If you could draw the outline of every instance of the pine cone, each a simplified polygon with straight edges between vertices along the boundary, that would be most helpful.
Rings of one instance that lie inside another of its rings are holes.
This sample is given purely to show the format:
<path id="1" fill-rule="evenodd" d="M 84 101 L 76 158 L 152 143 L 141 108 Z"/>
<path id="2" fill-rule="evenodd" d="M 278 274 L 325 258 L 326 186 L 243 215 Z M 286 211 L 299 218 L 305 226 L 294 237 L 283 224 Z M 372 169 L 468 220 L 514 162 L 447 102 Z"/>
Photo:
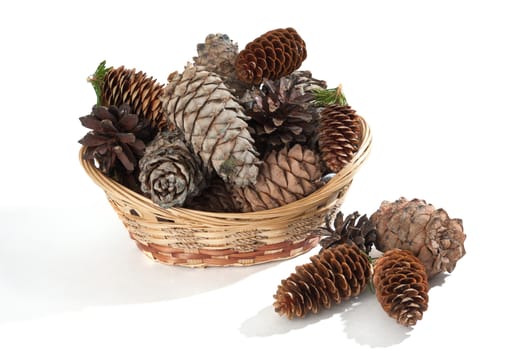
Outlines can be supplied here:
<path id="1" fill-rule="evenodd" d="M 417 320 L 421 320 L 423 312 L 427 310 L 428 304 L 428 295 L 429 287 L 424 265 L 411 252 L 398 249 L 394 249 L 387 252 L 381 257 L 377 259 L 374 266 L 373 283 L 376 290 L 376 295 L 380 303 L 389 316 L 397 320 L 397 322 L 405 326 L 412 326 L 416 324 Z"/>
<path id="2" fill-rule="evenodd" d="M 312 74 L 308 71 L 296 71 L 275 81 L 265 80 L 260 89 L 254 88 L 246 93 L 241 100 L 241 104 L 245 107 L 248 115 L 252 118 L 249 123 L 255 133 L 254 137 L 257 141 L 256 146 L 261 153 L 265 154 L 275 148 L 279 149 L 284 145 L 292 145 L 296 143 L 306 144 L 314 150 L 319 120 L 319 112 L 320 108 L 316 106 L 314 90 L 326 88 L 326 82 L 312 78 Z"/>
<path id="3" fill-rule="evenodd" d="M 241 188 L 236 187 L 232 189 L 233 195 L 237 201 L 242 212 L 249 212 L 269 209 L 281 206 L 290 203 L 306 196 L 315 191 L 318 187 L 318 181 L 321 176 L 320 159 L 314 152 L 300 145 L 296 145 L 291 148 L 269 153 L 262 163 L 256 184 Z"/>
<path id="4" fill-rule="evenodd" d="M 323 250 L 340 244 L 353 242 L 363 251 L 368 255 L 375 241 L 377 232 L 374 226 L 368 218 L 367 215 L 360 215 L 357 211 L 349 215 L 343 219 L 343 213 L 339 211 L 336 215 L 334 222 L 334 228 L 331 228 L 330 219 L 327 215 L 326 220 L 326 227 L 320 228 L 320 234 L 328 236 L 319 241 Z"/>
<path id="5" fill-rule="evenodd" d="M 214 176 L 209 182 L 209 186 L 202 191 L 200 195 L 187 201 L 185 207 L 191 209 L 209 212 L 238 212 L 239 210 L 236 203 L 231 194 L 225 182 L 217 176 Z"/>
<path id="6" fill-rule="evenodd" d="M 238 45 L 231 40 L 227 34 L 216 33 L 218 34 L 209 34 L 206 38 L 204 43 L 198 43 L 197 48 L 198 56 L 193 58 L 195 65 L 200 66 L 207 71 L 215 73 L 220 76 L 226 86 L 232 90 L 237 97 L 241 97 L 249 86 L 237 79 L 235 68 L 235 63 L 238 53 Z"/>
<path id="7" fill-rule="evenodd" d="M 204 70 L 189 63 L 182 74 L 172 73 L 168 79 L 170 83 L 165 87 L 161 100 L 169 122 L 184 131 L 185 138 L 192 146 L 195 153 L 201 157 L 205 170 L 210 174 L 214 169 L 224 181 L 240 186 L 245 186 L 251 183 L 255 183 L 257 177 L 259 160 L 246 122 L 249 118 L 231 93 L 216 74 Z"/>
<path id="8" fill-rule="evenodd" d="M 310 312 L 316 314 L 322 308 L 329 309 L 333 303 L 338 304 L 342 301 L 360 294 L 365 287 L 371 275 L 371 269 L 366 255 L 355 244 L 341 244 L 310 257 L 311 262 L 297 267 L 296 272 L 291 274 L 287 279 L 281 281 L 274 296 L 274 307 L 276 312 L 291 319 L 295 317 L 303 317 Z"/>
<path id="9" fill-rule="evenodd" d="M 307 56 L 306 46 L 303 40 L 293 28 L 287 28 L 285 29 L 276 29 L 268 32 L 262 35 L 251 42 L 239 54 L 235 63 L 238 78 L 245 83 L 255 85 L 260 84 L 264 78 L 274 80 L 287 75 L 298 69 Z"/>
<path id="10" fill-rule="evenodd" d="M 149 144 L 142 159 L 139 161 L 140 173 L 139 177 L 142 191 L 150 196 L 153 202 L 164 208 L 168 208 L 174 206 L 182 206 L 186 200 L 198 195 L 205 186 L 205 179 L 202 173 L 200 159 L 194 155 L 184 142 L 182 132 L 179 130 L 160 132 L 150 144 Z"/>
<path id="11" fill-rule="evenodd" d="M 123 66 L 116 68 L 110 67 L 105 69 L 105 60 L 99 66 L 96 73 L 87 79 L 92 83 L 100 98 L 99 104 L 105 106 L 126 104 L 130 105 L 132 111 L 137 114 L 140 118 L 145 118 L 149 120 L 152 127 L 158 130 L 163 129 L 166 124 L 166 120 L 163 114 L 162 105 L 160 99 L 163 86 L 141 71 L 137 72 L 133 69 L 127 69 Z"/>
<path id="12" fill-rule="evenodd" d="M 118 171 L 123 170 L 128 173 L 132 173 L 136 168 L 138 161 L 144 153 L 145 147 L 145 143 L 151 140 L 153 133 L 148 120 L 132 113 L 129 105 L 124 104 L 119 107 L 113 106 L 106 107 L 100 106 L 93 106 L 91 114 L 79 118 L 82 125 L 92 130 L 85 135 L 79 142 L 88 148 L 84 154 L 84 159 L 89 160 L 95 160 L 98 164 L 100 171 L 107 175 L 113 175 L 114 170 Z"/>
<path id="13" fill-rule="evenodd" d="M 319 148 L 324 162 L 329 169 L 337 174 L 344 166 L 351 162 L 358 150 L 361 142 L 362 132 L 358 116 L 350 106 L 330 105 L 321 110 L 321 114 L 319 130 Z"/>
<path id="14" fill-rule="evenodd" d="M 369 218 L 377 228 L 377 238 L 376 245 L 377 249 L 384 252 L 396 248 L 409 250 L 420 259 L 425 266 L 428 277 L 430 278 L 439 273 L 445 271 L 452 272 L 458 260 L 465 255 L 464 242 L 466 238 L 463 228 L 461 219 L 450 219 L 445 210 L 437 209 L 431 204 L 427 204 L 424 200 L 416 199 L 409 201 L 403 197 L 394 202 L 384 201 L 376 212 Z"/>

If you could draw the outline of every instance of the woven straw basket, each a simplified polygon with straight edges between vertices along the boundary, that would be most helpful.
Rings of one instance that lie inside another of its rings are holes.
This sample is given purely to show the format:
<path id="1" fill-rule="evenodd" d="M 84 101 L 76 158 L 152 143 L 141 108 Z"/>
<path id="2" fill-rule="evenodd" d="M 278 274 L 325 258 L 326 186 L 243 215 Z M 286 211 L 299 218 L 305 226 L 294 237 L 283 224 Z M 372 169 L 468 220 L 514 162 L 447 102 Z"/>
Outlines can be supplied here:
<path id="1" fill-rule="evenodd" d="M 319 237 L 311 234 L 310 230 L 323 224 L 326 215 L 333 215 L 342 203 L 355 174 L 369 154 L 371 143 L 371 133 L 365 120 L 361 117 L 362 131 L 361 147 L 353 160 L 326 184 L 310 195 L 292 203 L 273 209 L 248 213 L 219 213 L 198 211 L 182 208 L 163 209 L 147 198 L 123 186 L 102 174 L 91 161 L 83 160 L 84 146 L 80 151 L 80 162 L 93 181 L 105 191 L 107 198 L 141 251 L 154 260 L 167 264 L 196 267 L 215 266 L 246 266 L 290 258 L 306 252 L 315 247 L 319 241 Z"/>

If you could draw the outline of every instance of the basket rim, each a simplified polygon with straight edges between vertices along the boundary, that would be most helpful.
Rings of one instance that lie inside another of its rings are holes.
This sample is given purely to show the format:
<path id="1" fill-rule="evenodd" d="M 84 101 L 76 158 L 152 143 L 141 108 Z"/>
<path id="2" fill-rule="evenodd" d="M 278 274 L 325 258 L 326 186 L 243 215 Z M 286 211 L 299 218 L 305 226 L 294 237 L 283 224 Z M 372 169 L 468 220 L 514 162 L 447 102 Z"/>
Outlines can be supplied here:
<path id="1" fill-rule="evenodd" d="M 129 201 L 132 200 L 139 202 L 160 214 L 166 216 L 177 216 L 181 215 L 189 217 L 202 217 L 203 220 L 216 219 L 221 220 L 236 221 L 241 219 L 256 220 L 264 217 L 267 220 L 292 214 L 297 211 L 297 207 L 303 207 L 307 202 L 309 206 L 313 201 L 320 202 L 335 191 L 349 184 L 364 162 L 368 157 L 371 150 L 372 134 L 369 126 L 363 117 L 358 115 L 362 129 L 362 136 L 360 145 L 358 151 L 351 161 L 337 173 L 325 184 L 312 193 L 305 197 L 285 205 L 270 209 L 252 212 L 237 212 L 233 213 L 223 212 L 210 212 L 180 207 L 162 208 L 145 196 L 128 188 L 105 175 L 95 167 L 94 162 L 83 158 L 87 147 L 82 146 L 79 151 L 79 160 L 85 171 L 94 182 L 107 193 L 109 191 Z"/>

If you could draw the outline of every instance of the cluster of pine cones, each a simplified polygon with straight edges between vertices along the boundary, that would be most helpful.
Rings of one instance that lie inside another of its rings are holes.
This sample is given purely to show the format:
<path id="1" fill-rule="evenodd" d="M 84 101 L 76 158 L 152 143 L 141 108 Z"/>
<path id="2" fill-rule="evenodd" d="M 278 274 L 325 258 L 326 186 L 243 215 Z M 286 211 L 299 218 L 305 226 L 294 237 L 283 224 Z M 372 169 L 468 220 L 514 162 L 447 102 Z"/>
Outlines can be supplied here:
<path id="1" fill-rule="evenodd" d="M 307 196 L 324 184 L 323 176 L 339 171 L 350 162 L 359 149 L 362 131 L 359 117 L 347 103 L 340 89 L 328 89 L 326 82 L 313 78 L 309 71 L 298 70 L 307 55 L 305 42 L 293 28 L 271 30 L 255 39 L 239 52 L 237 45 L 225 34 L 209 34 L 204 43 L 197 44 L 197 55 L 183 70 L 170 74 L 165 85 L 135 69 L 106 67 L 104 60 L 89 80 L 94 86 L 98 99 L 90 114 L 79 119 L 90 130 L 79 142 L 86 147 L 84 157 L 95 162 L 99 170 L 131 189 L 144 195 L 163 208 L 180 207 L 217 212 L 247 212 L 275 208 Z"/>
<path id="2" fill-rule="evenodd" d="M 281 282 L 274 296 L 274 306 L 276 312 L 289 318 L 303 317 L 309 313 L 315 313 L 358 295 L 364 290 L 369 283 L 373 285 L 377 299 L 387 314 L 404 326 L 412 326 L 422 319 L 423 313 L 428 307 L 429 280 L 441 272 L 452 272 L 458 260 L 465 255 L 464 242 L 466 238 L 461 219 L 450 219 L 445 210 L 437 208 L 423 200 L 417 199 L 409 200 L 403 197 L 393 202 L 384 201 L 378 210 L 368 217 L 355 212 L 344 218 L 341 212 L 336 214 L 333 224 L 327 219 L 326 226 L 318 228 L 314 233 L 322 236 L 320 252 L 310 258 L 311 262 L 297 267 L 295 272 Z M 373 260 L 370 255 L 373 246 L 384 254 Z"/>
<path id="3" fill-rule="evenodd" d="M 307 196 L 324 184 L 323 177 L 338 172 L 352 160 L 359 148 L 362 135 L 360 118 L 347 103 L 340 89 L 329 89 L 324 81 L 313 78 L 311 72 L 298 70 L 307 55 L 305 42 L 293 28 L 271 30 L 255 39 L 239 52 L 237 45 L 225 34 L 209 34 L 204 43 L 197 45 L 197 56 L 180 72 L 171 73 L 165 86 L 140 71 L 133 69 L 106 67 L 103 61 L 89 79 L 97 94 L 97 102 L 90 114 L 80 118 L 81 124 L 91 130 L 78 142 L 85 146 L 84 158 L 94 161 L 100 171 L 165 208 L 176 206 L 214 212 L 247 212 L 275 208 Z M 379 301 L 387 313 L 403 325 L 413 326 L 428 307 L 429 279 L 444 271 L 452 272 L 458 260 L 465 255 L 464 243 L 466 236 L 460 219 L 450 219 L 444 209 L 438 209 L 422 200 L 401 198 L 394 202 L 384 202 L 370 218 L 354 213 L 344 218 L 341 212 L 312 233 L 323 236 L 320 253 L 312 256 L 310 263 L 301 266 L 278 286 L 274 304 L 276 312 L 289 318 L 303 317 L 359 294 L 372 282 Z M 369 257 L 373 246 L 384 254 L 375 261 Z"/>

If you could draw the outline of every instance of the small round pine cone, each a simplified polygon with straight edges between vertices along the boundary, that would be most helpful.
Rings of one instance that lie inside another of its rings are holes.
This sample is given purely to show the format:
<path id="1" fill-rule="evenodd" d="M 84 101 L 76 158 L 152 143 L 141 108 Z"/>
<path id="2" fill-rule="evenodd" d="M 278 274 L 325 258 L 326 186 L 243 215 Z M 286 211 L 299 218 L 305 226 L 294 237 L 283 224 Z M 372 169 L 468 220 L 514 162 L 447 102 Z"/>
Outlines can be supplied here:
<path id="1" fill-rule="evenodd" d="M 333 303 L 338 304 L 342 301 L 358 295 L 365 289 L 371 275 L 371 268 L 366 255 L 353 243 L 349 244 L 345 243 L 333 247 L 311 257 L 311 262 L 296 267 L 296 272 L 291 274 L 287 279 L 281 281 L 274 296 L 275 301 L 273 305 L 277 313 L 291 319 L 298 317 L 304 317 L 310 312 L 314 314 L 318 313 L 322 308 L 329 309 Z"/>
<path id="2" fill-rule="evenodd" d="M 411 326 L 415 325 L 417 321 L 422 319 L 423 313 L 428 307 L 428 296 L 429 286 L 425 268 L 418 258 L 414 256 L 411 252 L 404 250 L 394 249 L 388 251 L 384 255 L 377 259 L 374 267 L 373 278 L 373 282 L 378 300 L 385 311 L 399 323 L 405 326 Z"/>
<path id="3" fill-rule="evenodd" d="M 143 156 L 147 143 L 153 138 L 153 131 L 150 125 L 149 120 L 134 113 L 128 104 L 123 104 L 119 106 L 112 105 L 108 107 L 94 105 L 91 114 L 79 118 L 81 124 L 87 128 L 92 129 L 78 142 L 86 147 L 86 151 L 84 155 L 84 159 L 96 160 L 100 169 L 104 174 L 113 175 L 113 171 L 117 169 L 122 170 L 126 173 L 130 173 L 134 172 L 138 164 L 138 160 Z"/>
<path id="4" fill-rule="evenodd" d="M 305 42 L 293 28 L 272 30 L 262 35 L 251 42 L 238 55 L 235 64 L 238 78 L 245 83 L 255 85 L 261 83 L 264 78 L 274 80 L 287 75 L 298 69 L 302 63 L 306 58 L 307 54 Z"/>
<path id="5" fill-rule="evenodd" d="M 274 149 L 278 149 L 288 145 L 301 144 L 306 145 L 312 149 L 316 147 L 320 107 L 317 106 L 315 99 L 315 90 L 326 88 L 326 82 L 313 78 L 310 71 L 294 71 L 293 73 L 275 80 L 265 80 L 260 87 L 248 90 L 240 100 L 241 105 L 245 108 L 247 115 L 252 118 L 247 122 L 253 130 L 252 134 L 255 140 L 255 144 L 259 152 L 263 155 Z"/>
<path id="6" fill-rule="evenodd" d="M 371 215 L 370 219 L 377 229 L 376 248 L 383 252 L 396 248 L 409 250 L 420 259 L 426 268 L 428 277 L 431 278 L 441 272 L 452 272 L 456 265 L 457 261 L 465 255 L 464 242 L 466 238 L 461 219 L 450 219 L 446 211 L 442 209 L 437 209 L 432 205 L 423 200 L 415 199 L 410 201 L 402 197 L 394 202 L 384 201 L 378 210 Z"/>
<path id="7" fill-rule="evenodd" d="M 151 197 L 152 201 L 164 208 L 176 206 L 181 206 L 189 199 L 199 194 L 205 186 L 205 178 L 202 171 L 200 159 L 188 148 L 184 141 L 182 132 L 176 128 L 174 131 L 167 131 L 159 133 L 147 147 L 143 157 L 139 161 L 140 172 L 139 177 L 142 191 Z"/>
<path id="8" fill-rule="evenodd" d="M 370 252 L 375 241 L 377 232 L 374 226 L 368 218 L 366 214 L 361 216 L 357 211 L 344 217 L 342 212 L 340 211 L 336 213 L 332 229 L 329 216 L 326 217 L 326 223 L 325 227 L 320 228 L 319 233 L 325 237 L 321 239 L 320 244 L 322 248 L 321 251 L 340 244 L 353 242 L 363 251 L 368 255 Z"/>

